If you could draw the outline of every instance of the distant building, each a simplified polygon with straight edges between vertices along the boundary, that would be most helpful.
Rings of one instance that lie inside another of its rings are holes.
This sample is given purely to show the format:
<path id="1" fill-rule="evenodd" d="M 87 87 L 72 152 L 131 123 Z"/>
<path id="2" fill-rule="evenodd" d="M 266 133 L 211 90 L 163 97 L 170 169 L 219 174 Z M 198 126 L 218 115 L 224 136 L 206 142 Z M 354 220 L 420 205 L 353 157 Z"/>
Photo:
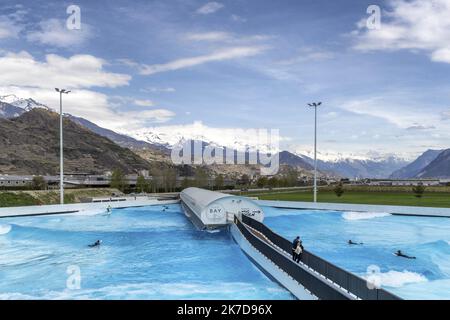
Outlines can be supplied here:
<path id="1" fill-rule="evenodd" d="M 441 181 L 438 179 L 372 179 L 365 182 L 369 185 L 376 186 L 416 186 L 420 184 L 426 186 L 437 186 L 441 185 Z"/>
<path id="2" fill-rule="evenodd" d="M 31 184 L 33 177 L 34 176 L 29 176 L 9 175 L 0 175 L 0 187 L 22 187 Z"/>

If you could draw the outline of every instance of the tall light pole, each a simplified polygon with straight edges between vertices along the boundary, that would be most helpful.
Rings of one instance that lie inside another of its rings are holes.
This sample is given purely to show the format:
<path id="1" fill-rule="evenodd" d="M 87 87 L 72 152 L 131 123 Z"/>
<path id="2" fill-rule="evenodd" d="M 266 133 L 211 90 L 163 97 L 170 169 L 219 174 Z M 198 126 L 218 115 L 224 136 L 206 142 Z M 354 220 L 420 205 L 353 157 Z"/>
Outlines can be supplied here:
<path id="1" fill-rule="evenodd" d="M 314 108 L 315 115 L 314 126 L 314 203 L 318 202 L 317 201 L 317 107 L 321 105 L 323 103 L 319 102 L 318 103 L 314 102 L 315 103 L 310 103 L 307 105 Z"/>
<path id="2" fill-rule="evenodd" d="M 64 179 L 63 158 L 63 122 L 62 101 L 62 95 L 72 92 L 65 89 L 54 88 L 60 95 L 60 204 L 64 204 L 64 182 L 63 177 Z"/>

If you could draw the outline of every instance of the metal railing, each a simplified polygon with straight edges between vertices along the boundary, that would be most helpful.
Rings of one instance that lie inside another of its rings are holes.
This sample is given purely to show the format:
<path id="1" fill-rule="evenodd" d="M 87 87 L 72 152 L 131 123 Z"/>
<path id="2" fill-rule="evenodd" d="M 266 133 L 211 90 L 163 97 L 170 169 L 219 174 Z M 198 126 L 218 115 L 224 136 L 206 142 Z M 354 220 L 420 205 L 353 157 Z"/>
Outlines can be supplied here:
<path id="1" fill-rule="evenodd" d="M 237 218 L 235 218 L 235 224 L 245 238 L 254 248 L 260 252 L 296 281 L 318 298 L 328 300 L 348 300 L 351 298 L 347 295 L 341 290 L 338 290 L 330 283 L 311 272 L 301 267 L 288 257 L 274 247 L 269 245 L 256 236 Z"/>
<path id="2" fill-rule="evenodd" d="M 304 249 L 300 260 L 307 266 L 318 273 L 322 275 L 334 283 L 348 292 L 363 300 L 402 300 L 399 297 L 383 289 L 378 289 L 376 288 L 370 289 L 367 284 L 367 280 L 357 276 L 321 258 Z M 290 255 L 292 251 L 292 243 L 288 240 L 279 235 L 263 224 L 249 217 L 242 215 L 242 221 L 243 223 L 255 229 L 261 233 L 275 245 Z"/>

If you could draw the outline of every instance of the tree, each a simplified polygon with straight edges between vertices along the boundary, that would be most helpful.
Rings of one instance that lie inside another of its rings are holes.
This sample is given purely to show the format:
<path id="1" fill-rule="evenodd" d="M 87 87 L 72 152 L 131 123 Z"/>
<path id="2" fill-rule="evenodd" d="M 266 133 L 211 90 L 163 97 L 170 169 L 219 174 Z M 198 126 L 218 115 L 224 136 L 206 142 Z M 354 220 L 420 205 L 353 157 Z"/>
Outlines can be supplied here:
<path id="1" fill-rule="evenodd" d="M 216 176 L 215 181 L 215 186 L 217 190 L 219 190 L 223 189 L 224 183 L 224 178 L 222 174 L 220 174 Z"/>
<path id="2" fill-rule="evenodd" d="M 47 184 L 45 180 L 42 176 L 34 176 L 31 183 L 32 187 L 32 189 L 37 190 L 44 190 L 47 188 Z"/>
<path id="3" fill-rule="evenodd" d="M 208 174 L 206 170 L 202 168 L 197 168 L 195 174 L 195 186 L 200 187 L 198 188 L 207 187 L 208 185 Z"/>
<path id="4" fill-rule="evenodd" d="M 162 172 L 159 168 L 155 167 L 150 170 L 152 178 L 151 182 L 152 192 L 156 193 L 157 192 L 162 188 L 163 184 L 163 177 Z"/>
<path id="5" fill-rule="evenodd" d="M 341 197 L 344 193 L 344 187 L 342 182 L 340 182 L 334 187 L 334 191 L 337 197 Z"/>
<path id="6" fill-rule="evenodd" d="M 163 179 L 163 183 L 165 192 L 169 192 L 174 191 L 176 187 L 176 183 L 177 173 L 176 169 L 171 167 L 168 167 L 163 170 L 162 171 Z"/>
<path id="7" fill-rule="evenodd" d="M 413 186 L 412 190 L 417 198 L 422 198 L 422 197 L 424 193 L 426 188 L 425 187 L 422 183 L 420 183 L 416 186 Z"/>
<path id="8" fill-rule="evenodd" d="M 183 190 L 191 186 L 191 182 L 188 178 L 188 177 L 185 176 L 182 181 L 181 184 L 181 189 Z"/>
<path id="9" fill-rule="evenodd" d="M 248 186 L 250 183 L 250 178 L 247 174 L 243 174 L 240 179 L 240 183 L 245 187 L 249 187 Z"/>
<path id="10" fill-rule="evenodd" d="M 270 189 L 272 189 L 276 187 L 277 187 L 278 183 L 279 183 L 277 178 L 274 176 L 275 177 L 271 177 L 268 181 L 268 185 Z"/>
<path id="11" fill-rule="evenodd" d="M 259 188 L 263 188 L 267 186 L 268 184 L 268 180 L 266 176 L 264 176 L 260 177 L 257 181 L 257 185 Z"/>
<path id="12" fill-rule="evenodd" d="M 111 188 L 115 188 L 121 191 L 122 192 L 124 192 L 127 186 L 124 173 L 119 169 L 115 169 L 112 173 L 111 177 L 111 181 L 110 184 Z"/>
<path id="13" fill-rule="evenodd" d="M 136 189 L 138 193 L 142 193 L 150 191 L 149 190 L 149 184 L 143 175 L 139 175 L 136 182 Z"/>
<path id="14" fill-rule="evenodd" d="M 291 167 L 289 167 L 286 169 L 285 178 L 285 185 L 288 187 L 293 187 L 297 185 L 298 181 L 298 174 L 297 170 Z"/>

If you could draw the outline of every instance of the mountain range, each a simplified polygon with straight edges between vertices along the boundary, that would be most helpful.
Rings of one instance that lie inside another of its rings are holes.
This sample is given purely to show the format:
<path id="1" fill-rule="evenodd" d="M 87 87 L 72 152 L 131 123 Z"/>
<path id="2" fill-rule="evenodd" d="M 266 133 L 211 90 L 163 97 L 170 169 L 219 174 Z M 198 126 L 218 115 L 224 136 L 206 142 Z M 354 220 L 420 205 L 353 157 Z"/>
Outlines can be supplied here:
<path id="1" fill-rule="evenodd" d="M 326 175 L 353 178 L 407 178 L 450 177 L 448 168 L 449 162 L 448 153 L 443 153 L 443 150 L 428 150 L 413 162 L 391 155 L 384 157 L 363 158 L 355 157 L 344 157 L 336 159 L 318 159 L 317 166 L 322 175 Z M 200 140 L 206 145 L 215 143 L 204 136 L 185 137 L 179 132 L 168 134 L 150 130 L 146 130 L 130 133 L 133 137 L 101 127 L 89 120 L 69 114 L 64 114 L 65 118 L 71 122 L 99 136 L 105 137 L 122 148 L 127 148 L 148 161 L 170 161 L 170 151 L 172 146 L 181 140 L 193 139 Z M 52 109 L 30 98 L 25 99 L 12 95 L 0 96 L 0 118 L 13 119 L 37 108 L 51 112 Z M 286 151 L 279 152 L 280 164 L 297 168 L 307 173 L 313 170 L 314 160 L 309 156 Z M 246 174 L 244 166 L 236 166 L 236 170 Z M 218 166 L 219 170 L 223 170 L 223 166 Z"/>
<path id="2" fill-rule="evenodd" d="M 437 157 L 426 166 L 418 173 L 416 177 L 421 178 L 450 178 L 450 148 L 439 153 Z"/>
<path id="3" fill-rule="evenodd" d="M 21 114 L 19 117 L 8 119 L 0 118 L 0 148 L 2 152 L 0 156 L 0 172 L 11 174 L 31 174 L 54 175 L 59 169 L 59 114 L 40 108 L 36 108 Z M 64 155 L 66 172 L 72 172 L 98 174 L 115 169 L 120 169 L 125 173 L 135 173 L 141 170 L 146 170 L 150 169 L 150 163 L 128 149 L 121 147 L 107 138 L 99 135 L 65 118 L 64 123 Z"/>
<path id="4" fill-rule="evenodd" d="M 404 167 L 400 169 L 395 171 L 391 174 L 390 178 L 395 179 L 408 179 L 417 177 L 430 163 L 436 159 L 443 150 L 427 150 L 415 160 Z"/>

